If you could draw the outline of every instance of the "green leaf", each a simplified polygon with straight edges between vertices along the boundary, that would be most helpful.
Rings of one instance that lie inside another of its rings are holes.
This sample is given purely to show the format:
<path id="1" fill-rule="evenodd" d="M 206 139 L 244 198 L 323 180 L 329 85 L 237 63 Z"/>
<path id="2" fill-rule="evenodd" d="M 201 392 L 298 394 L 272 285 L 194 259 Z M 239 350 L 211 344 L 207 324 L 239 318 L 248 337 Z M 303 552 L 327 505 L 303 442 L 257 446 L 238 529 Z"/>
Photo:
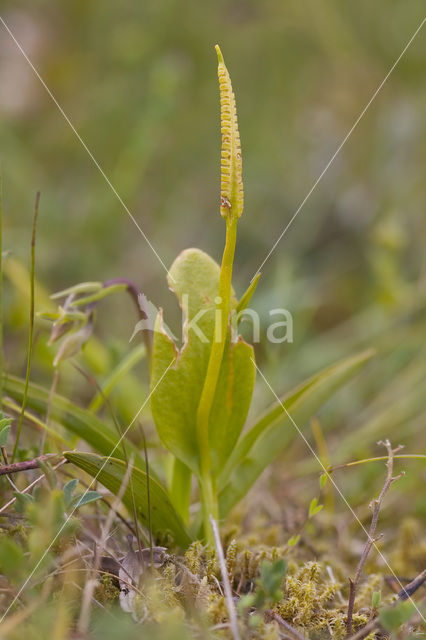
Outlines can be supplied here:
<path id="1" fill-rule="evenodd" d="M 0 436 L 0 447 L 5 447 L 7 443 L 8 437 L 10 432 L 11 424 L 11 420 L 9 419 L 3 419 L 5 420 L 1 420 L 1 424 L 7 420 L 8 424 L 2 428 L 1 427 Z"/>
<path id="2" fill-rule="evenodd" d="M 59 433 L 56 425 L 50 426 L 44 422 L 30 410 L 24 410 L 24 420 L 40 429 L 42 429 L 54 440 L 61 443 L 63 448 L 71 448 L 71 443 L 64 436 Z M 3 402 L 4 406 L 18 414 L 21 410 L 21 406 L 10 397 L 3 397 Z"/>
<path id="3" fill-rule="evenodd" d="M 38 463 L 40 468 L 44 474 L 47 481 L 51 490 L 55 489 L 57 485 L 57 478 L 56 474 L 54 470 L 48 461 L 39 460 Z"/>
<path id="4" fill-rule="evenodd" d="M 10 579 L 11 577 L 16 579 L 20 574 L 22 569 L 25 569 L 26 563 L 24 553 L 20 545 L 10 537 L 3 537 L 0 541 L 0 569 L 1 573 Z"/>
<path id="5" fill-rule="evenodd" d="M 297 534 L 293 536 L 288 540 L 287 545 L 290 547 L 294 547 L 299 541 L 301 537 L 301 535 L 299 534 Z"/>
<path id="6" fill-rule="evenodd" d="M 314 497 L 311 501 L 309 507 L 308 517 L 310 518 L 312 517 L 321 511 L 323 507 L 323 505 L 318 504 L 318 498 Z"/>
<path id="7" fill-rule="evenodd" d="M 12 422 L 12 418 L 10 418 L 6 417 L 4 413 L 0 410 L 0 429 L 2 429 L 6 426 L 10 426 L 11 422 Z"/>
<path id="8" fill-rule="evenodd" d="M 13 494 L 16 500 L 15 499 L 14 507 L 17 513 L 23 514 L 25 510 L 28 505 L 33 503 L 34 499 L 32 495 L 22 493 L 15 491 Z"/>
<path id="9" fill-rule="evenodd" d="M 84 282 L 73 286 L 55 293 L 50 296 L 51 299 L 54 300 L 67 297 L 72 294 L 76 295 L 87 294 L 100 291 L 103 289 L 103 282 Z"/>
<path id="10" fill-rule="evenodd" d="M 377 609 L 381 604 L 381 591 L 374 591 L 372 595 L 372 600 L 371 605 L 373 609 Z"/>
<path id="11" fill-rule="evenodd" d="M 293 438 L 297 432 L 292 421 L 300 428 L 320 409 L 322 405 L 370 359 L 374 352 L 370 350 L 339 362 L 323 370 L 306 381 L 284 396 L 279 403 L 274 404 L 242 438 L 228 460 L 224 469 L 219 478 L 219 487 L 221 491 L 219 496 L 221 517 L 225 517 L 236 503 L 244 496 L 262 472 Z M 292 417 L 291 421 L 286 412 Z"/>
<path id="12" fill-rule="evenodd" d="M 261 273 L 258 273 L 253 279 L 249 286 L 239 301 L 236 308 L 236 312 L 239 313 L 245 310 L 247 307 L 257 287 L 258 282 L 261 276 Z"/>
<path id="13" fill-rule="evenodd" d="M 409 620 L 416 611 L 416 605 L 411 601 L 399 601 L 394 607 L 380 610 L 379 613 L 379 619 L 381 624 L 386 630 L 391 631 L 397 630 L 401 625 L 409 621 Z"/>
<path id="14" fill-rule="evenodd" d="M 150 476 L 149 480 L 151 511 L 151 523 L 153 534 L 156 536 L 160 534 L 164 535 L 168 530 L 171 534 L 179 547 L 185 548 L 190 544 L 191 540 L 180 517 L 175 510 L 166 491 L 158 481 Z M 64 452 L 65 458 L 95 478 L 114 494 L 118 495 L 126 473 L 126 464 L 121 460 L 113 458 L 106 458 L 95 454 L 75 452 Z M 133 495 L 138 516 L 143 525 L 148 528 L 148 511 L 147 474 L 142 470 L 134 468 L 131 475 L 132 487 L 127 486 L 122 500 L 127 509 L 132 513 Z"/>
<path id="15" fill-rule="evenodd" d="M 255 591 L 247 596 L 243 596 L 241 605 L 238 607 L 242 613 L 246 607 L 254 607 L 261 610 L 264 606 L 269 606 L 281 600 L 283 596 L 281 585 L 287 570 L 286 562 L 282 559 L 272 563 L 265 561 L 261 564 L 260 576 L 255 581 Z"/>
<path id="16" fill-rule="evenodd" d="M 127 290 L 127 285 L 120 283 L 104 287 L 104 286 L 99 290 L 86 296 L 77 299 L 71 302 L 71 307 L 85 306 L 92 302 L 98 301 L 114 293 Z"/>
<path id="17" fill-rule="evenodd" d="M 261 565 L 261 573 L 260 577 L 256 583 L 262 586 L 265 592 L 266 600 L 273 603 L 282 599 L 283 595 L 280 587 L 287 570 L 287 566 L 284 559 L 279 559 L 272 563 L 264 561 Z"/>
<path id="18" fill-rule="evenodd" d="M 168 278 L 169 287 L 175 292 L 186 315 L 184 347 L 179 351 L 164 329 L 161 311 L 156 319 L 153 350 L 151 408 L 158 432 L 166 447 L 195 473 L 199 475 L 199 454 L 196 427 L 197 411 L 206 374 L 214 331 L 219 279 L 219 265 L 206 254 L 196 249 L 190 249 L 180 254 L 171 267 Z M 209 422 L 209 435 L 213 474 L 218 473 L 235 445 L 244 425 L 249 408 L 254 384 L 255 373 L 253 349 L 240 338 L 233 340 L 229 328 L 218 382 Z M 231 310 L 236 308 L 235 295 L 232 291 Z M 164 373 L 172 362 L 171 367 Z"/>
<path id="19" fill-rule="evenodd" d="M 96 491 L 88 491 L 83 494 L 74 496 L 72 499 L 70 506 L 75 509 L 77 509 L 85 505 L 95 501 L 101 498 L 101 494 Z"/>
<path id="20" fill-rule="evenodd" d="M 67 430 L 81 438 L 102 455 L 113 455 L 121 460 L 124 456 L 121 445 L 116 447 L 119 438 L 116 430 L 106 424 L 90 412 L 79 407 L 61 395 L 54 394 L 51 400 L 50 413 L 51 419 L 63 425 Z M 38 385 L 30 382 L 28 390 L 27 406 L 41 415 L 45 415 L 49 399 L 49 391 Z M 18 378 L 10 376 L 4 376 L 4 388 L 6 393 L 18 402 L 22 402 L 24 386 L 24 381 Z M 126 440 L 126 450 L 134 455 L 135 466 L 144 469 L 145 463 L 137 448 L 128 440 Z"/>
<path id="21" fill-rule="evenodd" d="M 67 508 L 71 502 L 73 494 L 78 482 L 78 478 L 75 478 L 70 480 L 64 485 L 63 490 L 64 501 Z"/>

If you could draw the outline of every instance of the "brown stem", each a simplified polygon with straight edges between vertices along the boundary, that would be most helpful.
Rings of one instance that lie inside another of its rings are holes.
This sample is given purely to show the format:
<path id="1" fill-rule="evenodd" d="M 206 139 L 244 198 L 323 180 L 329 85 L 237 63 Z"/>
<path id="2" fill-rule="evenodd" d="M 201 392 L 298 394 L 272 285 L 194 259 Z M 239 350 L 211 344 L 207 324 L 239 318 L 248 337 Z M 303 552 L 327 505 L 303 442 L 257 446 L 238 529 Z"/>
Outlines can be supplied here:
<path id="1" fill-rule="evenodd" d="M 268 614 L 275 620 L 296 640 L 306 640 L 305 636 L 299 632 L 296 628 L 286 621 L 276 612 L 269 610 Z"/>
<path id="2" fill-rule="evenodd" d="M 5 446 L 1 446 L 1 452 L 3 459 L 5 465 L 8 465 L 9 463 L 7 452 Z M 18 489 L 10 476 L 11 475 L 7 475 L 7 478 L 10 484 L 15 491 L 18 491 Z"/>
<path id="3" fill-rule="evenodd" d="M 28 470 L 36 469 L 40 467 L 39 463 L 49 461 L 53 458 L 57 458 L 59 454 L 46 454 L 30 460 L 14 463 L 6 465 L 0 467 L 0 475 L 6 475 Z"/>
<path id="4" fill-rule="evenodd" d="M 405 587 L 398 593 L 398 600 L 406 600 L 410 598 L 416 590 L 426 582 L 426 568 L 413 580 Z"/>
<path id="5" fill-rule="evenodd" d="M 409 599 L 417 590 L 421 586 L 426 582 L 426 569 L 425 569 L 403 589 L 398 593 L 398 599 L 393 606 L 396 606 L 397 602 Z M 381 629 L 380 619 L 376 617 L 369 622 L 357 632 L 350 636 L 349 640 L 362 640 L 373 631 Z"/>
<path id="6" fill-rule="evenodd" d="M 139 290 L 133 282 L 125 278 L 114 278 L 103 283 L 104 288 L 117 284 L 125 284 L 127 287 L 127 291 L 132 298 L 136 306 L 138 314 L 141 320 L 148 320 L 149 317 Z M 143 336 L 148 357 L 149 362 L 151 362 L 153 335 L 153 328 L 143 330 Z"/>
<path id="7" fill-rule="evenodd" d="M 42 474 L 20 492 L 20 493 L 24 494 L 29 492 L 34 486 L 40 482 L 45 478 L 45 474 Z M 5 513 L 6 510 L 16 502 L 16 496 L 10 500 L 4 505 L 0 509 L 0 514 L 2 514 L 2 517 L 8 517 L 8 514 Z M 54 472 L 56 470 L 64 464 L 68 462 L 66 459 L 61 459 L 61 461 L 53 467 Z M 13 517 L 18 517 L 15 513 Z"/>
<path id="8" fill-rule="evenodd" d="M 393 477 L 393 472 L 394 454 L 402 448 L 401 444 L 393 450 L 389 440 L 377 443 L 386 447 L 388 453 L 387 464 L 387 473 L 385 482 L 379 495 L 370 505 L 373 511 L 373 513 L 368 535 L 354 578 L 349 579 L 349 592 L 347 622 L 347 634 L 349 637 L 352 633 L 353 614 L 356 594 L 356 589 L 358 584 L 365 564 L 372 547 L 376 543 L 380 536 L 376 537 L 376 531 L 379 515 L 383 500 L 392 483 L 404 474 Z"/>

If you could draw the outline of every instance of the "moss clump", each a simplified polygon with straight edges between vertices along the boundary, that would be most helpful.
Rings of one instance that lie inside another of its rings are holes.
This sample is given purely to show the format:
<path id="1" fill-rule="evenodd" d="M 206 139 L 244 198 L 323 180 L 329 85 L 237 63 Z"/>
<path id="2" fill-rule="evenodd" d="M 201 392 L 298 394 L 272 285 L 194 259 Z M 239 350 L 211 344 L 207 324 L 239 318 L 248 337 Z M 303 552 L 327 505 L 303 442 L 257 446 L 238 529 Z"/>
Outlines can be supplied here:
<path id="1" fill-rule="evenodd" d="M 95 591 L 95 598 L 102 604 L 107 607 L 110 607 L 118 601 L 120 591 L 118 585 L 117 580 L 108 574 L 107 574 L 102 576 Z"/>
<path id="2" fill-rule="evenodd" d="M 426 565 L 426 540 L 419 522 L 411 517 L 403 520 L 399 528 L 394 546 L 394 550 L 390 557 L 390 563 L 396 574 L 412 578 L 422 570 Z"/>
<path id="3" fill-rule="evenodd" d="M 330 611 L 328 607 L 340 586 L 330 580 L 320 562 L 309 562 L 299 567 L 291 562 L 288 567 L 288 573 L 284 582 L 284 597 L 282 602 L 277 605 L 276 610 L 282 618 L 295 625 L 313 630 L 326 629 L 330 621 Z"/>

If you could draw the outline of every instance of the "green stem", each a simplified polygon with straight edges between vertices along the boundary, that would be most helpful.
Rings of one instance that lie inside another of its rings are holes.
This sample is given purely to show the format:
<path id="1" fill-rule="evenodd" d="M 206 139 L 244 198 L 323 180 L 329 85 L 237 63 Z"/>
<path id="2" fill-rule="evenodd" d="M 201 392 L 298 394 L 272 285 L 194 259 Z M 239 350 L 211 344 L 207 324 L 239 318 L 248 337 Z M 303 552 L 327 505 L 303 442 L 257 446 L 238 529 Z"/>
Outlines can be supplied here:
<path id="1" fill-rule="evenodd" d="M 216 485 L 214 480 L 211 474 L 207 474 L 202 476 L 200 482 L 200 488 L 202 505 L 203 521 L 203 527 L 205 540 L 207 544 L 213 547 L 214 543 L 214 538 L 210 520 L 210 515 L 217 521 L 219 516 L 218 497 Z"/>
<path id="2" fill-rule="evenodd" d="M 189 511 L 191 492 L 191 470 L 182 462 L 177 458 L 175 458 L 173 464 L 171 487 L 171 497 L 173 505 L 181 516 L 185 524 L 189 525 Z"/>
<path id="3" fill-rule="evenodd" d="M 31 260 L 30 283 L 30 316 L 27 363 L 24 392 L 21 411 L 18 424 L 16 437 L 11 460 L 13 464 L 18 448 L 27 401 L 30 374 L 32 361 L 33 347 L 34 321 L 35 299 L 35 256 L 36 234 L 37 222 L 40 196 L 40 192 L 37 192 L 33 220 L 31 247 Z"/>
<path id="4" fill-rule="evenodd" d="M 237 219 L 230 215 L 226 221 L 226 242 L 223 255 L 220 273 L 216 316 L 214 333 L 207 371 L 197 413 L 197 434 L 200 451 L 200 460 L 201 470 L 200 485 L 202 496 L 204 520 L 204 532 L 207 539 L 210 543 L 214 543 L 209 516 L 217 519 L 218 511 L 217 491 L 211 473 L 209 434 L 209 420 L 222 361 L 227 334 L 230 308 L 232 276 L 234 256 L 235 252 Z"/>
<path id="5" fill-rule="evenodd" d="M 3 341 L 3 282 L 2 259 L 2 177 L 0 174 L 0 373 L 0 411 L 2 406 L 3 392 L 3 376 L 4 366 L 5 358 L 4 360 Z"/>

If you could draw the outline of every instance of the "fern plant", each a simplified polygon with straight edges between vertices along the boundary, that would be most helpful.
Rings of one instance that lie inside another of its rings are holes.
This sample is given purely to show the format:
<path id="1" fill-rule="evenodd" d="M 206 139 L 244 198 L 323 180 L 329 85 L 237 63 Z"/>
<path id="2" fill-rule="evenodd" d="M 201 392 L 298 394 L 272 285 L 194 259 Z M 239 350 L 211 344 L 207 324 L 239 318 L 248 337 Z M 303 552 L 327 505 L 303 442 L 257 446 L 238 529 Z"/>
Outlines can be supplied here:
<path id="1" fill-rule="evenodd" d="M 135 503 L 137 514 L 143 524 L 151 527 L 154 535 L 172 534 L 177 545 L 185 547 L 200 534 L 209 543 L 213 543 L 210 517 L 222 520 L 248 491 L 262 472 L 282 450 L 286 443 L 285 430 L 293 427 L 292 421 L 302 426 L 340 386 L 350 379 L 371 356 L 371 351 L 366 351 L 339 362 L 318 373 L 285 395 L 244 431 L 254 388 L 256 369 L 254 350 L 238 333 L 237 314 L 247 307 L 258 283 L 258 277 L 239 300 L 232 286 L 233 267 L 238 222 L 243 212 L 242 158 L 236 106 L 231 80 L 220 50 L 217 46 L 222 135 L 220 211 L 226 225 L 226 241 L 220 265 L 200 249 L 187 249 L 176 258 L 167 276 L 169 286 L 175 294 L 186 315 L 183 347 L 179 349 L 165 329 L 161 309 L 156 319 L 150 351 L 151 411 L 160 438 L 173 458 L 173 470 L 170 482 L 165 487 L 160 474 L 146 469 L 144 458 L 134 445 L 126 439 L 126 448 L 133 457 L 131 480 L 122 497 L 123 502 L 130 510 Z M 127 461 L 117 440 L 117 434 L 91 411 L 79 408 L 61 396 L 30 383 L 26 397 L 27 406 L 41 412 L 49 405 L 50 417 L 90 444 L 99 454 L 66 450 L 65 457 L 117 494 L 122 486 L 126 473 Z M 66 292 L 73 295 L 68 307 L 48 316 L 73 331 L 65 338 L 74 351 L 89 337 L 87 326 L 92 324 L 92 305 L 107 295 L 126 288 L 126 283 L 115 283 L 107 288 L 99 283 L 77 286 Z M 26 386 L 22 380 L 8 376 L 3 383 L 9 397 L 22 402 Z M 199 512 L 190 520 L 192 476 L 197 478 L 201 505 Z"/>

